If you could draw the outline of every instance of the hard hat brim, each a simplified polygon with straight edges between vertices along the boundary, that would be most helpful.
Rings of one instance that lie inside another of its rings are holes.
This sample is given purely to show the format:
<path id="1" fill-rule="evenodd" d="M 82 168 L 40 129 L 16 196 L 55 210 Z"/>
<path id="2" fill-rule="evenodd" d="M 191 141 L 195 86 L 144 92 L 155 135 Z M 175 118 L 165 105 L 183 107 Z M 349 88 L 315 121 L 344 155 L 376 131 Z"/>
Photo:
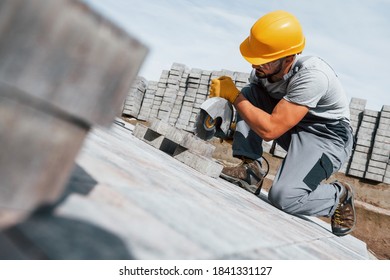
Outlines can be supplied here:
<path id="1" fill-rule="evenodd" d="M 259 57 L 258 51 L 257 54 L 251 49 L 250 44 L 250 38 L 248 37 L 241 43 L 240 47 L 240 51 L 243 58 L 253 65 L 261 65 L 281 58 L 290 55 L 297 54 L 301 53 L 305 46 L 305 40 L 304 36 L 301 42 L 297 45 L 292 47 L 288 50 L 284 50 L 279 52 L 272 55 L 268 55 L 267 57 Z"/>
<path id="2" fill-rule="evenodd" d="M 240 47 L 240 51 L 243 58 L 253 65 L 259 65 L 267 63 L 272 61 L 276 59 L 274 57 L 264 58 L 258 57 L 258 55 L 254 54 L 250 47 L 250 43 L 249 42 L 250 38 L 248 37 L 241 43 Z"/>

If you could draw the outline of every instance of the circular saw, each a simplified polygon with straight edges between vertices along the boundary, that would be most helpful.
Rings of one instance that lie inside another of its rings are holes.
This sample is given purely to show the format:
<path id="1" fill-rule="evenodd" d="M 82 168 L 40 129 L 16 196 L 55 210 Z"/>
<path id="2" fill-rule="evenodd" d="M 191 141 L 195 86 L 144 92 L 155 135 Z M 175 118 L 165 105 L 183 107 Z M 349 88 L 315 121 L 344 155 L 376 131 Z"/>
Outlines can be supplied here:
<path id="1" fill-rule="evenodd" d="M 234 113 L 233 106 L 226 99 L 218 97 L 208 98 L 201 106 L 197 117 L 195 125 L 195 135 L 204 140 L 208 140 L 214 137 L 226 139 L 232 136 L 233 132 L 232 126 L 233 128 Z"/>

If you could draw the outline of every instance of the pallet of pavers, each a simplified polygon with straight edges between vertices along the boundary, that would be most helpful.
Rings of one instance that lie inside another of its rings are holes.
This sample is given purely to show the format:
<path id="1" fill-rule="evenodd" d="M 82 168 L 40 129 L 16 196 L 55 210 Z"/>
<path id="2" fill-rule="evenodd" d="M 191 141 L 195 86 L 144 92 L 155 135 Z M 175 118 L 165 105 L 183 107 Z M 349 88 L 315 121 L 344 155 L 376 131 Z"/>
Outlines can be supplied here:
<path id="1" fill-rule="evenodd" d="M 355 177 L 365 178 L 366 171 L 367 169 L 367 165 L 371 155 L 371 151 L 374 140 L 375 132 L 375 127 L 376 129 L 379 113 L 379 112 L 372 110 L 364 109 L 361 124 L 358 130 L 355 149 L 353 154 L 349 170 L 348 171 L 348 175 L 357 176 Z"/>
<path id="2" fill-rule="evenodd" d="M 218 178 L 222 170 L 223 166 L 214 160 L 212 156 L 215 149 L 215 146 L 200 139 L 191 133 L 177 128 L 169 124 L 158 119 L 153 119 L 149 128 L 148 127 L 138 122 L 133 131 L 133 135 L 138 138 L 156 148 L 170 155 L 174 158 L 202 173 L 211 177 Z"/>
<path id="3" fill-rule="evenodd" d="M 385 182 L 385 176 L 390 177 L 386 173 L 386 169 L 388 169 L 388 163 L 390 155 L 390 106 L 383 106 L 382 110 L 381 110 L 377 129 L 376 130 L 374 142 L 372 149 L 371 157 L 368 163 L 367 172 L 366 170 L 365 178 L 381 182 Z M 388 182 L 390 178 L 386 178 L 386 182 Z"/>

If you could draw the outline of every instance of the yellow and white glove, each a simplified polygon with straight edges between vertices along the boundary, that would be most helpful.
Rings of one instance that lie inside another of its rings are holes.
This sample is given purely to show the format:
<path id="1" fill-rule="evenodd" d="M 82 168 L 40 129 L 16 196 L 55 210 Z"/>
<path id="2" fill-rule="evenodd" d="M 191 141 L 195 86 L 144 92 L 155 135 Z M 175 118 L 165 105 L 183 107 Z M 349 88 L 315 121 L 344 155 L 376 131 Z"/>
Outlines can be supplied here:
<path id="1" fill-rule="evenodd" d="M 211 83 L 210 92 L 209 97 L 219 97 L 227 99 L 229 102 L 233 104 L 236 99 L 240 93 L 240 92 L 235 85 L 231 78 L 227 76 L 222 76 L 220 77 L 212 80 Z"/>

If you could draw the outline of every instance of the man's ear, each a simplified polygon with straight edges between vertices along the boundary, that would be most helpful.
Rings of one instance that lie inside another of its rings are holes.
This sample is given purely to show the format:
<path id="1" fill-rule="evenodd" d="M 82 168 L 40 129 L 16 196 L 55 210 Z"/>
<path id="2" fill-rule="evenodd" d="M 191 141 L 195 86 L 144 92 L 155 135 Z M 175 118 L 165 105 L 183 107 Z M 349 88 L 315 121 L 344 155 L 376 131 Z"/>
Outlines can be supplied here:
<path id="1" fill-rule="evenodd" d="M 296 55 L 295 54 L 293 55 L 287 56 L 285 61 L 287 64 L 292 62 L 294 59 Z"/>

